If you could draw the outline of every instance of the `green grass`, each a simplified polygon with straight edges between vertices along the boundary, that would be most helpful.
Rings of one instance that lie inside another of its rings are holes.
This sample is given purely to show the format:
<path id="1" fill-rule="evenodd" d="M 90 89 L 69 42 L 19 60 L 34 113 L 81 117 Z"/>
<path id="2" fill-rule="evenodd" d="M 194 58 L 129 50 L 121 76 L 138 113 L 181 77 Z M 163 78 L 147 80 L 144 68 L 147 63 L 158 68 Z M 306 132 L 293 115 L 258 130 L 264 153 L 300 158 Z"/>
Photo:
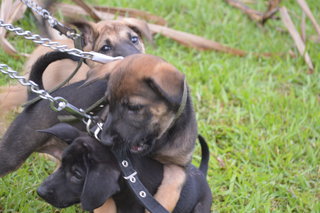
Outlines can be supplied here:
<path id="1" fill-rule="evenodd" d="M 207 179 L 213 192 L 213 201 L 212 212 L 320 212 L 320 80 L 320 45 L 308 40 L 307 47 L 315 65 L 315 71 L 311 76 L 304 62 L 300 57 L 292 58 L 288 56 L 267 58 L 257 58 L 253 56 L 239 57 L 208 51 L 203 52 L 184 47 L 169 39 L 157 35 L 155 39 L 157 47 L 148 46 L 147 52 L 163 57 L 185 73 L 191 90 L 198 120 L 199 132 L 205 136 L 211 149 L 210 167 Z M 181 1 L 119 0 L 115 1 L 95 0 L 95 4 L 142 9 L 161 16 L 167 20 L 170 27 L 203 36 L 230 46 L 252 52 L 285 52 L 292 51 L 298 54 L 291 38 L 288 34 L 279 30 L 284 28 L 280 20 L 270 20 L 264 28 L 260 28 L 239 11 L 218 0 L 195 0 Z M 55 168 L 53 163 L 34 154 L 19 170 L 0 180 L 0 212 L 81 212 L 78 206 L 58 211 L 40 200 L 34 191 L 45 177 Z M 294 0 L 282 3 L 289 9 L 296 24 L 300 24 L 301 11 Z M 21 69 L 24 59 L 9 57 L 0 51 L 1 62 L 6 63 L 16 69 Z M 30 42 L 11 37 L 19 50 L 29 53 L 34 46 Z M 307 0 L 318 21 L 320 20 L 320 5 L 318 0 Z M 35 31 L 31 16 L 27 15 L 24 20 L 15 24 Z M 307 36 L 316 35 L 309 20 L 307 20 Z M 193 163 L 198 164 L 200 157 L 199 145 L 197 147 Z M 258 1 L 252 7 L 263 10 L 265 1 Z M 6 78 L 0 76 L 0 84 L 7 82 Z"/>

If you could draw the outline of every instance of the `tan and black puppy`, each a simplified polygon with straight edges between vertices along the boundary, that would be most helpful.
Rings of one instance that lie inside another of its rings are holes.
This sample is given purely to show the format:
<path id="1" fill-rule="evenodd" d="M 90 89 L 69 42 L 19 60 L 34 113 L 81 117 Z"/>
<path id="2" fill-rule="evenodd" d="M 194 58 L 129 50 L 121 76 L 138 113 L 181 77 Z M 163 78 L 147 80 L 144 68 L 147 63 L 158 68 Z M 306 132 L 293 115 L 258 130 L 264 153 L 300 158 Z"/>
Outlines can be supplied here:
<path id="1" fill-rule="evenodd" d="M 121 176 L 121 171 L 116 160 L 111 152 L 111 148 L 103 145 L 93 138 L 71 126 L 63 123 L 60 123 L 45 130 L 40 131 L 51 134 L 71 144 L 65 149 L 60 167 L 44 181 L 38 189 L 38 194 L 45 200 L 51 204 L 59 208 L 63 208 L 79 202 L 84 210 L 91 211 L 95 208 L 94 213 L 111 213 L 115 212 L 128 213 L 143 213 L 144 209 Z M 186 167 L 187 178 L 177 205 L 174 210 L 174 213 L 209 213 L 212 202 L 212 197 L 210 189 L 206 179 L 209 157 L 209 150 L 207 145 L 204 140 L 200 139 L 201 149 L 202 155 L 199 169 L 190 164 Z M 155 193 L 163 177 L 163 165 L 151 158 L 132 155 L 130 157 L 137 174 L 142 182 L 152 195 Z"/>
<path id="2" fill-rule="evenodd" d="M 72 23 L 82 32 L 84 44 L 84 51 L 95 51 L 110 56 L 126 56 L 137 53 L 144 53 L 145 50 L 142 38 L 149 40 L 152 40 L 151 34 L 147 25 L 145 22 L 135 19 L 127 19 L 102 21 L 97 23 L 85 22 L 81 21 Z M 50 65 L 46 70 L 43 77 L 44 87 L 49 90 L 54 88 L 67 78 L 77 66 L 77 62 L 69 60 L 61 60 Z M 24 103 L 27 99 L 27 88 L 18 84 L 0 87 L 0 115 Z M 32 66 L 40 56 L 53 50 L 39 45 L 30 56 L 24 67 L 24 73 L 27 78 Z M 90 66 L 91 68 L 97 64 L 88 61 L 89 66 L 85 64 L 83 64 L 76 75 L 71 79 L 69 83 L 76 82 L 85 79 Z M 58 43 L 66 45 L 70 48 L 74 48 L 72 40 L 59 40 Z"/>
<path id="3" fill-rule="evenodd" d="M 137 54 L 116 62 L 112 72 L 107 77 L 108 85 L 106 94 L 106 98 L 109 105 L 109 112 L 101 134 L 101 142 L 107 145 L 112 144 L 117 147 L 128 150 L 135 154 L 152 156 L 152 158 L 166 165 L 164 168 L 164 178 L 155 198 L 171 212 L 174 208 L 179 197 L 181 188 L 185 180 L 184 166 L 190 163 L 197 135 L 197 126 L 194 112 L 184 74 L 179 71 L 172 65 L 158 57 L 144 54 Z"/>

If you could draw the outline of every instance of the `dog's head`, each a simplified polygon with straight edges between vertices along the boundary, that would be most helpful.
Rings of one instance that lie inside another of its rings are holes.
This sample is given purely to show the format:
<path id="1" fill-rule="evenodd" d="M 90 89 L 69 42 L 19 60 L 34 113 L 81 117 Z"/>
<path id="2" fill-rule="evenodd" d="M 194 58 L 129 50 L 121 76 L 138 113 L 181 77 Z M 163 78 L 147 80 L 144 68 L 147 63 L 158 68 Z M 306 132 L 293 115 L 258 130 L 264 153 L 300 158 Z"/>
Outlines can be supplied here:
<path id="1" fill-rule="evenodd" d="M 120 172 L 115 160 L 112 154 L 107 147 L 103 146 L 92 138 L 86 135 L 82 135 L 78 130 L 71 126 L 66 124 L 59 124 L 51 128 L 44 130 L 40 130 L 43 132 L 53 134 L 62 140 L 71 144 L 64 152 L 60 168 L 46 179 L 37 190 L 39 196 L 54 206 L 60 208 L 64 208 L 80 202 L 83 209 L 86 210 L 92 210 L 101 206 L 107 199 L 120 190 L 118 183 Z"/>
<path id="2" fill-rule="evenodd" d="M 187 90 L 185 84 L 185 76 L 173 66 L 162 59 L 158 57 L 144 54 L 137 54 L 128 57 L 117 63 L 113 70 L 108 77 L 108 86 L 106 94 L 106 98 L 109 105 L 109 113 L 105 122 L 101 136 L 103 143 L 107 145 L 114 144 L 121 144 L 121 147 L 129 148 L 132 153 L 146 154 L 152 150 L 155 144 L 170 128 L 177 117 Z"/>
<path id="3" fill-rule="evenodd" d="M 144 44 L 142 38 L 144 38 L 150 41 L 152 40 L 151 33 L 146 23 L 142 21 L 135 19 L 126 19 L 101 21 L 97 23 L 88 22 L 82 21 L 75 22 L 70 23 L 74 25 L 82 32 L 83 42 L 83 49 L 86 51 L 93 51 L 101 53 L 106 55 L 115 57 L 118 56 L 126 56 L 138 53 L 144 53 L 145 51 Z"/>

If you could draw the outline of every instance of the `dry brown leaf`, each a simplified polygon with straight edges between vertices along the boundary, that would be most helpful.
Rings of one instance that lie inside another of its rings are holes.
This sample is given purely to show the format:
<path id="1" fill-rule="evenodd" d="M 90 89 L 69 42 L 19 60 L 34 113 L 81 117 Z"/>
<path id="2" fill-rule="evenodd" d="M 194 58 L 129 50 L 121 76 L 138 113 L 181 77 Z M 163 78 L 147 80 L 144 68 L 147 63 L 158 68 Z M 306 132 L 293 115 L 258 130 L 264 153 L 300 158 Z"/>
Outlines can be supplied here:
<path id="1" fill-rule="evenodd" d="M 158 33 L 165 36 L 170 38 L 188 47 L 192 47 L 201 50 L 214 50 L 231 54 L 239 56 L 245 56 L 247 53 L 244 51 L 225 46 L 217 42 L 209 40 L 199 36 L 184 32 L 175 30 L 170 28 L 158 25 L 153 24 L 149 24 L 150 30 L 154 33 Z"/>
<path id="2" fill-rule="evenodd" d="M 166 25 L 167 23 L 163 18 L 149 13 L 147 12 L 134 9 L 126 8 L 118 8 L 103 6 L 92 6 L 95 10 L 95 12 L 100 18 L 105 19 L 114 19 L 116 14 L 117 17 L 123 17 L 140 18 L 149 22 L 151 22 L 160 25 Z M 73 5 L 61 3 L 56 6 L 63 12 L 63 13 L 70 17 L 71 14 L 77 14 L 78 16 L 83 15 L 89 15 L 81 8 Z"/>
<path id="3" fill-rule="evenodd" d="M 1 2 L 0 15 L 0 19 L 2 19 L 5 23 L 10 24 L 22 17 L 26 9 L 26 5 L 25 7 L 19 0 L 14 1 L 12 0 L 4 0 Z M 0 28 L 0 44 L 3 49 L 7 54 L 12 55 L 14 56 L 18 54 L 18 53 L 14 47 L 9 43 L 5 37 L 7 33 L 7 32 L 4 28 Z"/>
<path id="4" fill-rule="evenodd" d="M 0 29 L 0 35 L 1 33 L 0 40 L 0 45 L 1 47 L 4 51 L 6 53 L 9 55 L 13 55 L 12 56 L 19 54 L 18 53 L 14 47 L 6 40 L 4 36 L 2 36 L 2 32 Z"/>
<path id="5" fill-rule="evenodd" d="M 163 18 L 149 13 L 144 11 L 128 8 L 119 8 L 103 6 L 94 6 L 94 7 L 97 11 L 104 12 L 112 14 L 115 14 L 126 17 L 126 16 L 134 18 L 139 18 L 152 23 L 160 25 L 164 25 L 163 26 L 167 24 L 166 20 Z"/>
<path id="6" fill-rule="evenodd" d="M 236 49 L 225 46 L 217 42 L 212 41 L 199 36 L 188 33 L 175 30 L 163 26 L 152 24 L 147 24 L 152 32 L 153 33 L 158 33 L 173 39 L 186 46 L 195 48 L 201 50 L 214 50 L 222 52 L 228 53 L 239 56 L 243 56 L 247 54 L 247 53 L 241 50 Z M 59 6 L 60 10 L 64 16 L 72 17 L 76 14 L 77 15 L 83 15 L 87 14 L 80 8 L 76 6 L 72 5 L 63 4 L 63 6 Z M 98 12 L 99 16 L 105 19 L 112 19 L 116 17 L 112 14 L 104 12 Z M 118 16 L 119 19 L 124 17 Z"/>
<path id="7" fill-rule="evenodd" d="M 101 19 L 97 13 L 96 12 L 94 8 L 84 2 L 85 1 L 79 0 L 73 0 L 73 2 L 74 2 L 87 12 L 90 16 L 92 18 L 97 22 L 102 20 Z"/>
<path id="8" fill-rule="evenodd" d="M 242 2 L 241 2 L 237 0 L 225 0 L 228 4 L 234 7 L 239 9 L 249 16 L 251 19 L 257 22 L 261 22 L 263 17 L 263 13 L 260 12 L 252 9 L 250 8 Z"/>
<path id="9" fill-rule="evenodd" d="M 285 26 L 288 30 L 295 43 L 297 48 L 299 52 L 304 58 L 305 61 L 309 68 L 309 72 L 313 72 L 314 68 L 313 64 L 309 55 L 306 50 L 305 45 L 297 30 L 294 25 L 286 8 L 287 7 L 282 7 L 281 6 L 280 11 L 281 18 Z"/>
<path id="10" fill-rule="evenodd" d="M 268 21 L 266 20 L 268 20 L 274 16 L 279 9 L 279 5 L 281 1 L 282 0 L 269 0 L 268 4 L 268 8 L 266 12 L 263 15 L 261 23 L 264 24 Z"/>
<path id="11" fill-rule="evenodd" d="M 268 5 L 268 9 L 263 13 L 259 11 L 252 9 L 245 4 L 245 2 L 236 0 L 225 0 L 228 4 L 234 7 L 239 9 L 246 14 L 254 21 L 258 23 L 259 25 L 263 24 L 262 25 L 266 23 L 266 21 L 273 17 L 278 10 L 279 9 L 278 6 L 281 0 L 269 0 Z"/>
<path id="12" fill-rule="evenodd" d="M 230 54 L 238 56 L 243 56 L 247 55 L 247 52 L 234 48 L 229 47 L 214 41 L 195 35 L 189 33 L 176 30 L 167 27 L 154 24 L 148 24 L 149 27 L 152 33 L 158 33 L 162 35 L 170 38 L 188 47 L 191 47 L 200 50 L 213 50 Z M 59 4 L 58 7 L 60 12 L 65 16 L 73 18 L 76 16 L 87 15 L 87 13 L 81 8 L 75 5 L 63 4 Z M 96 11 L 99 16 L 100 17 L 105 20 L 117 18 L 122 19 L 124 18 L 121 16 L 116 16 L 112 14 L 106 12 Z M 254 53 L 252 54 L 258 57 L 265 57 L 280 56 L 285 54 L 275 53 Z"/>
<path id="13" fill-rule="evenodd" d="M 67 17 L 72 18 L 83 16 L 87 16 L 88 15 L 86 11 L 84 11 L 81 7 L 64 3 L 60 3 L 58 4 L 57 5 L 56 10 L 60 10 L 58 11 L 62 13 L 62 15 Z M 113 15 L 114 14 L 97 11 L 96 12 L 97 14 L 101 19 L 106 20 L 110 20 L 114 19 L 115 16 Z"/>
<path id="14" fill-rule="evenodd" d="M 27 7 L 20 1 L 18 0 L 14 2 L 12 7 L 11 9 L 11 13 L 9 14 L 10 16 L 8 18 L 8 23 L 12 23 L 22 18 L 24 13 L 25 13 Z"/>
<path id="15" fill-rule="evenodd" d="M 305 0 L 297 0 L 298 3 L 304 12 L 308 17 L 311 21 L 315 29 L 319 36 L 320 39 L 320 27 L 313 15 L 308 5 Z"/>

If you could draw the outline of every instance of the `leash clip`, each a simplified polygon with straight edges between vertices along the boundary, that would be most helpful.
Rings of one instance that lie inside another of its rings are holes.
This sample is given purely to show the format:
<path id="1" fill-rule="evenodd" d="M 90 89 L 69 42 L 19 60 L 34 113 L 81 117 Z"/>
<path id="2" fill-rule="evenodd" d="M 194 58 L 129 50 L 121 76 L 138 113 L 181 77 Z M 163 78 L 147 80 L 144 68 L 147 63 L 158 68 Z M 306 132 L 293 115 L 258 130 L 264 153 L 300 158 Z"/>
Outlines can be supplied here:
<path id="1" fill-rule="evenodd" d="M 137 173 L 135 170 L 133 173 L 127 176 L 122 177 L 127 180 L 130 180 L 130 182 L 135 183 L 136 182 L 136 178 L 134 177 L 138 174 Z"/>
<path id="2" fill-rule="evenodd" d="M 97 126 L 94 132 L 94 136 L 97 140 L 101 142 L 101 138 L 100 140 L 99 135 L 103 128 L 103 123 L 99 122 L 98 124 L 97 122 Z"/>
<path id="3" fill-rule="evenodd" d="M 103 54 L 91 51 L 89 52 L 91 56 L 91 60 L 102 63 L 107 63 L 112 61 L 124 59 L 122 58 L 124 57 L 120 56 L 114 57 L 105 55 Z"/>
<path id="4" fill-rule="evenodd" d="M 96 123 L 96 128 L 94 125 L 91 129 L 91 126 L 93 123 L 92 119 L 88 119 L 85 123 L 85 120 L 84 122 L 86 125 L 86 129 L 89 134 L 94 136 L 96 140 L 99 140 L 97 141 L 101 142 L 101 139 L 100 139 L 99 135 L 103 128 L 103 123 L 101 122 Z M 93 128 L 95 127 L 95 129 L 94 130 L 90 130 L 93 129 Z"/>

